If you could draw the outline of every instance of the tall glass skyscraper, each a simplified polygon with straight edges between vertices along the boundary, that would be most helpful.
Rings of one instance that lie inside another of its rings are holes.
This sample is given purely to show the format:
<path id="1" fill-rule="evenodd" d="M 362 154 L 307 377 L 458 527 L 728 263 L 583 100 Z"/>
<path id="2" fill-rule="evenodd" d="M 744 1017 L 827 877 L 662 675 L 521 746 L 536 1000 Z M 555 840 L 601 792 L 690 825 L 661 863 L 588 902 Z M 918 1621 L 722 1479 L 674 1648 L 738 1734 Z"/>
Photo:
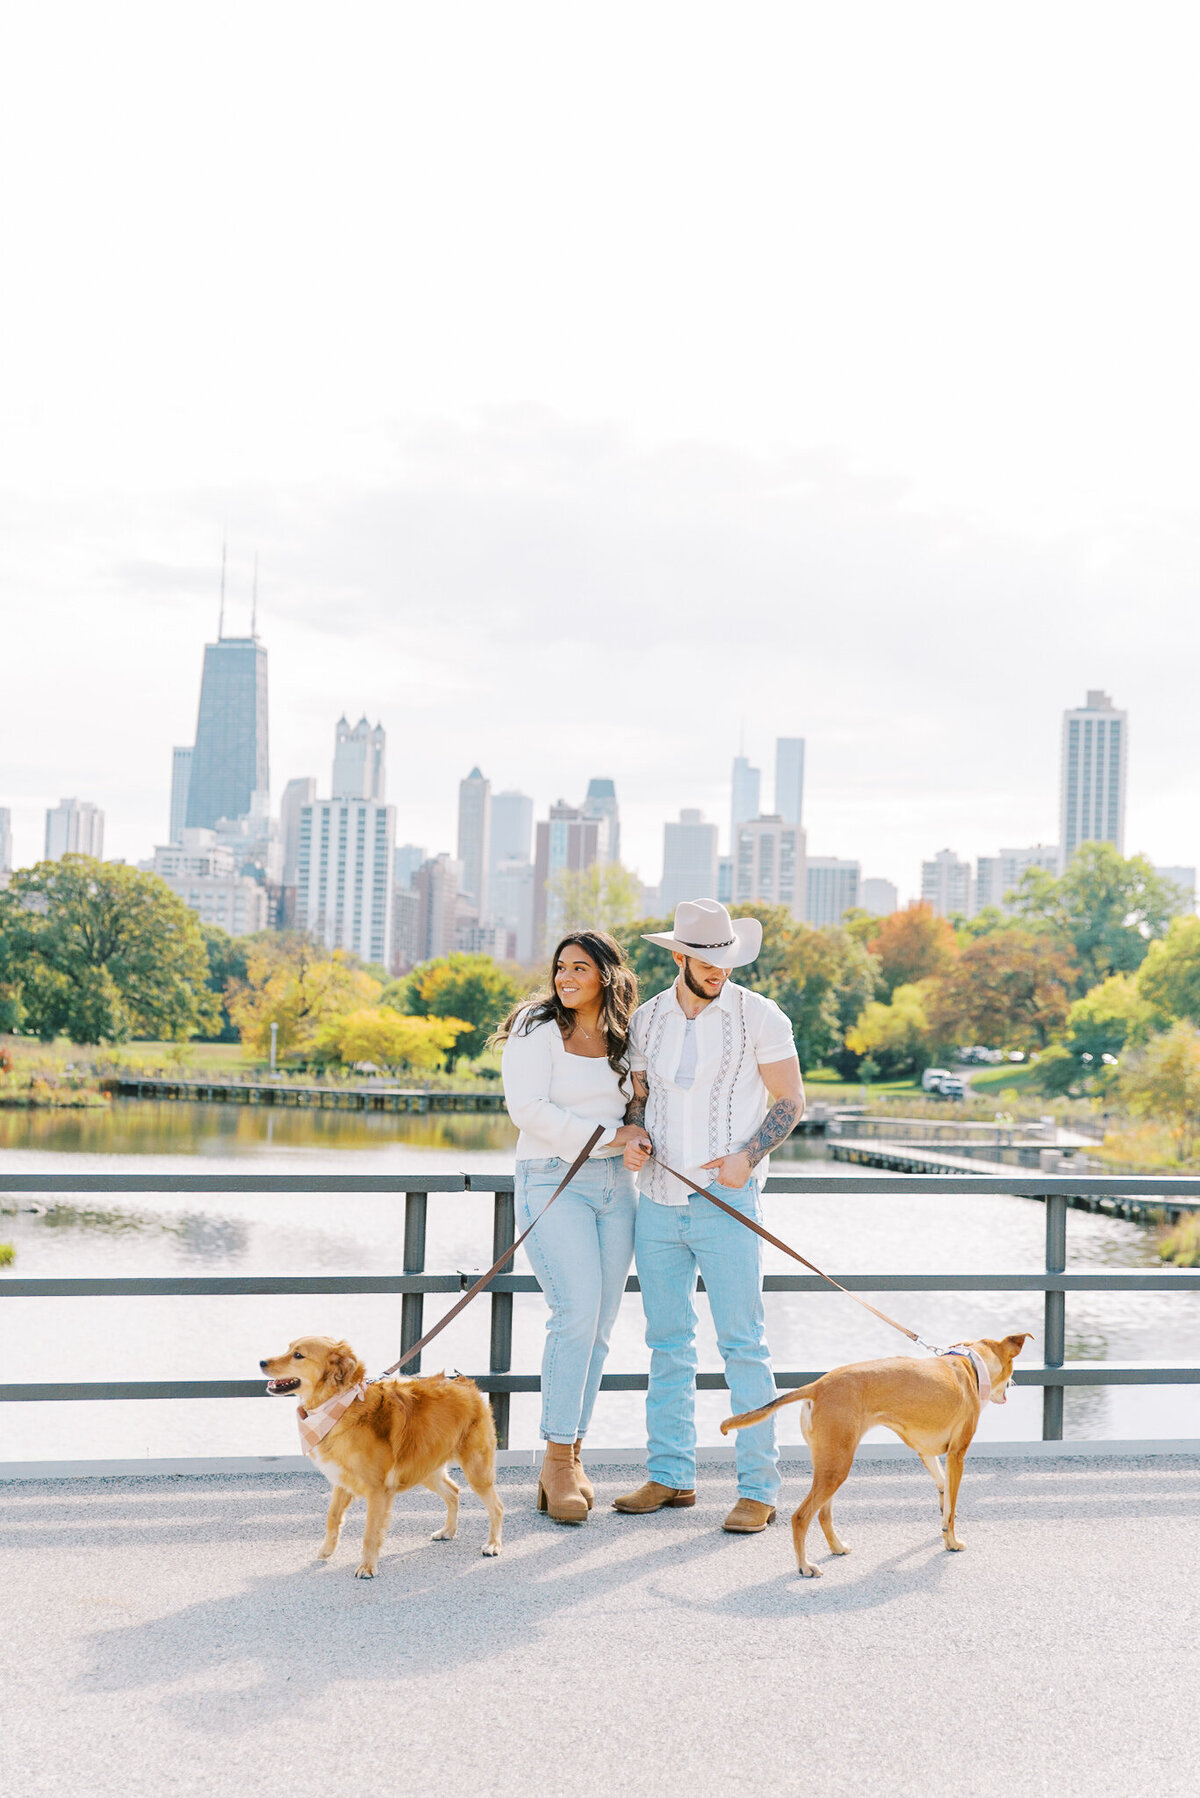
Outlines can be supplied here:
<path id="1" fill-rule="evenodd" d="M 1106 692 L 1089 689 L 1084 707 L 1064 712 L 1060 780 L 1060 822 L 1061 872 L 1084 841 L 1108 841 L 1124 855 L 1124 825 L 1128 738 L 1127 713 L 1117 710 Z"/>
<path id="2" fill-rule="evenodd" d="M 244 638 L 221 638 L 206 646 L 195 744 L 189 773 L 186 821 L 188 828 L 214 828 L 220 818 L 240 818 L 251 812 L 252 795 L 269 791 L 267 683 L 267 652 L 256 636 Z"/>

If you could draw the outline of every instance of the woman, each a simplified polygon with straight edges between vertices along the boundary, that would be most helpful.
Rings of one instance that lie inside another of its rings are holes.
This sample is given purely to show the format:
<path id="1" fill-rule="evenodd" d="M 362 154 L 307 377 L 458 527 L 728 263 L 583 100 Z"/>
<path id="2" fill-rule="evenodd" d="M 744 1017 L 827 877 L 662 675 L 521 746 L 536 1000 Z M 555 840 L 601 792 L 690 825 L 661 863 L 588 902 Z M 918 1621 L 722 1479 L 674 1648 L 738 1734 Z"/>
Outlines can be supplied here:
<path id="1" fill-rule="evenodd" d="M 628 1032 L 638 987 L 617 943 L 604 932 L 585 930 L 566 936 L 554 953 L 551 989 L 516 1008 L 498 1031 L 507 1108 L 520 1133 L 516 1151 L 515 1206 L 518 1232 L 537 1219 L 571 1163 L 599 1123 L 605 1131 L 587 1161 L 528 1239 L 525 1248 L 551 1309 L 542 1368 L 542 1434 L 547 1444 L 539 1482 L 538 1507 L 560 1522 L 584 1522 L 595 1497 L 580 1462 L 581 1441 L 588 1426 L 632 1256 L 636 1203 L 633 1179 L 621 1161 L 625 1144 L 646 1139 L 644 1129 L 622 1123 L 631 1090 L 628 1075 Z"/>

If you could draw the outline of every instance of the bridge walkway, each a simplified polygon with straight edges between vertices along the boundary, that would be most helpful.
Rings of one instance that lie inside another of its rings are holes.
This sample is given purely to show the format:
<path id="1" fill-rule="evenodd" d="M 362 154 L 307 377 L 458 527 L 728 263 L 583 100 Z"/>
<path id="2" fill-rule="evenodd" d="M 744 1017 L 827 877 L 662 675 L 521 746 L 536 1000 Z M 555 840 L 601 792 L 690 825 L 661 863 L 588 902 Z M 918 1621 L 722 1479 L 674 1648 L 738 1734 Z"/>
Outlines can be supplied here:
<path id="1" fill-rule="evenodd" d="M 327 1488 L 311 1473 L 16 1483 L 0 1489 L 0 1670 L 6 1695 L 0 1739 L 0 1786 L 16 1798 L 225 1798 L 381 1798 L 417 1792 L 651 1798 L 802 1794 L 818 1798 L 1175 1798 L 1196 1791 L 1195 1694 L 1200 1684 L 1200 1455 L 969 1462 L 959 1511 L 964 1554 L 943 1552 L 931 1481 L 914 1461 L 861 1462 L 837 1503 L 838 1524 L 854 1553 L 836 1561 L 814 1540 L 822 1580 L 798 1580 L 785 1519 L 757 1538 L 728 1538 L 718 1527 L 733 1494 L 728 1467 L 703 1473 L 696 1509 L 628 1520 L 607 1507 L 642 1471 L 600 1466 L 596 1517 L 581 1530 L 557 1526 L 534 1512 L 529 1471 L 504 1468 L 505 1554 L 483 1560 L 484 1513 L 468 1493 L 456 1543 L 430 1544 L 441 1506 L 426 1492 L 400 1499 L 378 1580 L 353 1580 L 361 1506 L 354 1507 L 335 1563 L 314 1566 Z M 791 1508 L 808 1486 L 803 1464 L 786 1468 L 784 1502 Z"/>

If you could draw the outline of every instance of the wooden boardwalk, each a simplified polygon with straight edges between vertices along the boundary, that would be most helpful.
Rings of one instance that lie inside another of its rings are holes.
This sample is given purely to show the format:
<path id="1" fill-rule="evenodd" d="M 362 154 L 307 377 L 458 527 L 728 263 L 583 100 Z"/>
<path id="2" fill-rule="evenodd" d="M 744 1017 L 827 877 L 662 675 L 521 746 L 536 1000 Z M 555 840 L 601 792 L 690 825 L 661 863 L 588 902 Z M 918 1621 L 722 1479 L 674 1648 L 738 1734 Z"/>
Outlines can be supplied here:
<path id="1" fill-rule="evenodd" d="M 931 1149 L 912 1143 L 830 1139 L 827 1150 L 833 1160 L 906 1174 L 989 1175 L 1010 1175 L 1012 1167 L 971 1156 L 950 1154 L 940 1148 Z M 1067 1203 L 1070 1207 L 1146 1225 L 1174 1222 L 1184 1213 L 1166 1202 L 1129 1195 L 1083 1193 L 1068 1195 Z M 1054 1169 L 1056 1177 L 1069 1176 L 1073 1169 L 1067 1164 Z M 1085 1158 L 1080 1157 L 1075 1171 L 1084 1174 L 1091 1172 Z"/>
<path id="2" fill-rule="evenodd" d="M 454 1092 L 388 1087 L 353 1087 L 289 1084 L 285 1082 L 152 1078 L 125 1075 L 110 1077 L 101 1082 L 102 1089 L 118 1097 L 346 1111 L 398 1113 L 505 1113 L 503 1091 Z"/>

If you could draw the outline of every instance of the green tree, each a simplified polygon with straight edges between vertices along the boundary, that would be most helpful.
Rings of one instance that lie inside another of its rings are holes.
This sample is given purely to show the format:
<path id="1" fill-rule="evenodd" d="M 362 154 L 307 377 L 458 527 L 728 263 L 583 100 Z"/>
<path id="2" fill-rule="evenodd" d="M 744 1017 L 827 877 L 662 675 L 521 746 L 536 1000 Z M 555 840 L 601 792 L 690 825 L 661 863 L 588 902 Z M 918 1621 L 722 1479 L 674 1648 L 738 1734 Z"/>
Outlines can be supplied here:
<path id="1" fill-rule="evenodd" d="M 447 1053 L 448 1067 L 458 1055 L 477 1056 L 482 1052 L 488 1038 L 523 993 L 523 985 L 512 972 L 485 955 L 456 953 L 418 965 L 403 984 L 405 1008 L 410 1015 L 462 1020 L 469 1027 Z"/>
<path id="2" fill-rule="evenodd" d="M 1141 995 L 1139 977 L 1123 974 L 1112 976 L 1070 1005 L 1064 1041 L 1052 1045 L 1039 1059 L 1033 1077 L 1038 1088 L 1055 1096 L 1090 1096 L 1107 1091 L 1116 1078 L 1118 1064 L 1127 1050 L 1144 1046 L 1164 1022 L 1153 1005 Z"/>
<path id="3" fill-rule="evenodd" d="M 1079 967 L 1075 994 L 1081 995 L 1113 974 L 1138 970 L 1153 940 L 1165 936 L 1171 918 L 1179 910 L 1180 896 L 1176 888 L 1159 878 L 1144 856 L 1122 857 L 1111 843 L 1091 842 L 1083 844 L 1072 858 L 1065 874 L 1059 880 L 1039 869 L 1027 870 L 1015 895 L 1020 913 L 1031 925 L 1052 931 L 1072 947 Z"/>
<path id="4" fill-rule="evenodd" d="M 122 1041 L 134 1036 L 181 1040 L 213 1028 L 219 1011 L 210 987 L 204 941 L 196 915 L 154 874 L 84 856 L 69 855 L 56 862 L 43 862 L 15 874 L 5 897 L 4 929 L 5 991 L 20 1010 L 22 1026 L 47 1039 L 62 1033 L 79 1043 Z"/>
<path id="5" fill-rule="evenodd" d="M 217 1026 L 210 1040 L 233 1042 L 238 1041 L 238 1033 L 227 1008 L 227 993 L 230 986 L 246 981 L 249 958 L 256 938 L 235 938 L 217 925 L 204 922 L 201 926 L 208 966 L 207 985 L 216 997 L 220 1008 Z"/>
<path id="6" fill-rule="evenodd" d="M 1121 1097 L 1132 1112 L 1166 1124 L 1174 1137 L 1179 1158 L 1184 1162 L 1191 1158 L 1200 1128 L 1200 1030 L 1192 1024 L 1181 1020 L 1151 1041 L 1122 1072 L 1118 1088 Z"/>
<path id="7" fill-rule="evenodd" d="M 874 996 L 879 963 L 851 933 L 839 928 L 816 929 L 797 924 L 791 931 L 783 964 L 769 976 L 765 989 L 790 1018 L 802 1071 L 821 1065 L 842 1051 L 846 1032 Z"/>
<path id="8" fill-rule="evenodd" d="M 277 1055 L 303 1061 L 315 1056 L 319 1031 L 330 1019 L 377 1003 L 382 987 L 341 951 L 330 952 L 298 933 L 264 933 L 254 938 L 247 950 L 246 978 L 231 981 L 227 989 L 227 1009 L 242 1042 L 265 1059 L 271 1047 L 271 1024 L 277 1025 Z"/>
<path id="9" fill-rule="evenodd" d="M 938 1045 L 974 1043 L 1027 1050 L 1042 1048 L 1065 1025 L 1076 972 L 1075 960 L 1054 937 L 1009 923 L 1008 927 L 968 941 L 958 958 L 933 982 L 928 1010 L 931 1035 Z"/>
<path id="10" fill-rule="evenodd" d="M 885 1075 L 898 1076 L 915 1071 L 922 1060 L 929 1037 L 929 1021 L 927 1007 L 931 982 L 898 986 L 887 1003 L 875 1000 L 868 1003 L 857 1021 L 846 1034 L 846 1045 L 855 1055 L 872 1060 Z"/>
<path id="11" fill-rule="evenodd" d="M 594 929 L 606 931 L 621 941 L 632 929 L 641 909 L 641 886 L 636 877 L 619 863 L 595 863 L 583 870 L 561 869 L 547 885 L 547 916 L 556 921 L 548 927 L 560 937 L 573 929 Z"/>
<path id="12" fill-rule="evenodd" d="M 1138 994 L 1164 1019 L 1181 1018 L 1200 1025 L 1200 917 L 1193 915 L 1172 918 L 1165 938 L 1151 944 L 1137 975 Z"/>

